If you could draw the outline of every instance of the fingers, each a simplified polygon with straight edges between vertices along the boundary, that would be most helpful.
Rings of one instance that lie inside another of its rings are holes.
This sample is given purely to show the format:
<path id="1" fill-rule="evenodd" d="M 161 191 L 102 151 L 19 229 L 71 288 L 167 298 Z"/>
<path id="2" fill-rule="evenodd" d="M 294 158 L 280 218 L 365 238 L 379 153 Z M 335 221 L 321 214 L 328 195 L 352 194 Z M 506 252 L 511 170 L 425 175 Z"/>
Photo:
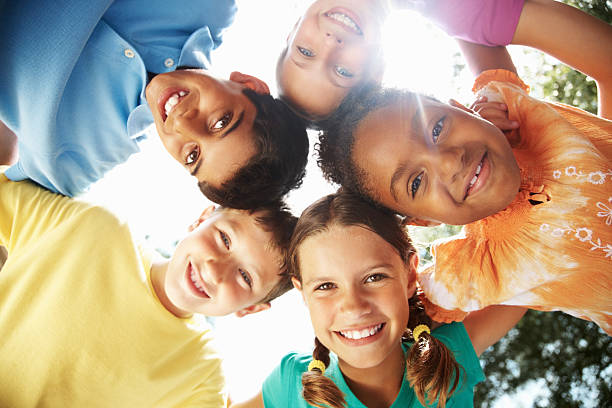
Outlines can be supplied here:
<path id="1" fill-rule="evenodd" d="M 487 98 L 483 96 L 478 98 L 471 106 L 471 109 L 475 111 L 478 115 L 494 124 L 498 128 L 503 131 L 516 129 L 520 126 L 517 121 L 508 119 L 508 109 L 506 104 L 497 102 L 488 102 Z"/>

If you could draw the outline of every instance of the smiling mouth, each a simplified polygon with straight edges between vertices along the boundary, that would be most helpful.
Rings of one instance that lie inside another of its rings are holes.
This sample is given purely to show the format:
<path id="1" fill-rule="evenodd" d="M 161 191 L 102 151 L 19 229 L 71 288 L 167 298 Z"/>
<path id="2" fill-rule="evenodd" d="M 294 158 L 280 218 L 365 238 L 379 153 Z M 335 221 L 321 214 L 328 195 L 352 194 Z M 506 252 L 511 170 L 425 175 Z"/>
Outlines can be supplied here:
<path id="1" fill-rule="evenodd" d="M 189 90 L 179 89 L 171 89 L 165 91 L 160 98 L 158 104 L 159 110 L 163 121 L 165 122 L 167 118 L 174 108 L 178 105 L 181 100 L 189 94 Z"/>
<path id="2" fill-rule="evenodd" d="M 191 284 L 190 286 L 192 290 L 198 295 L 202 297 L 210 298 L 204 286 L 202 279 L 197 270 L 193 266 L 191 262 L 189 262 L 187 268 L 187 274 L 188 280 Z"/>
<path id="3" fill-rule="evenodd" d="M 335 332 L 344 338 L 352 340 L 356 340 L 367 339 L 374 336 L 381 331 L 385 324 L 380 322 L 380 324 L 368 327 L 358 330 L 342 330 Z"/>
<path id="4" fill-rule="evenodd" d="M 466 191 L 464 196 L 464 200 L 471 194 L 480 189 L 482 183 L 477 183 L 480 179 L 481 173 L 485 163 L 487 156 L 486 151 L 481 160 L 476 167 L 473 176 L 467 186 Z"/>
<path id="5" fill-rule="evenodd" d="M 322 14 L 326 17 L 329 18 L 338 24 L 355 33 L 359 35 L 364 35 L 360 27 L 356 22 L 354 17 L 348 15 L 347 12 L 339 9 L 334 9 Z"/>

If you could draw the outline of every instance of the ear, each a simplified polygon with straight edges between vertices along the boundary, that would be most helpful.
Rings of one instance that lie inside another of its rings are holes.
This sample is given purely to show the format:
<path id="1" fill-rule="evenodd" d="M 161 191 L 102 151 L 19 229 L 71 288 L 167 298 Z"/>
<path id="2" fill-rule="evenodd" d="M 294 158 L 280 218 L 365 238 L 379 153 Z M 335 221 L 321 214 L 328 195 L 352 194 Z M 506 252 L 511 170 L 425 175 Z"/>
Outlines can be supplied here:
<path id="1" fill-rule="evenodd" d="M 415 226 L 432 227 L 440 225 L 441 223 L 437 221 L 421 219 L 419 218 L 409 216 L 405 216 L 403 220 L 402 221 L 402 226 L 412 225 Z"/>
<path id="2" fill-rule="evenodd" d="M 272 304 L 268 303 L 259 303 L 242 309 L 236 312 L 235 315 L 240 318 L 241 318 L 249 314 L 257 313 L 270 308 Z"/>
<path id="3" fill-rule="evenodd" d="M 450 99 L 448 103 L 453 107 L 460 109 L 468 113 L 476 115 L 476 112 L 473 110 L 465 106 L 456 100 L 454 99 Z"/>
<path id="4" fill-rule="evenodd" d="M 418 254 L 414 253 L 410 255 L 408 266 L 410 276 L 408 288 L 408 293 L 410 297 L 413 296 L 416 290 L 416 274 L 418 266 Z"/>
<path id="5" fill-rule="evenodd" d="M 204 210 L 196 221 L 195 221 L 188 227 L 188 231 L 190 232 L 196 229 L 200 224 L 211 216 L 215 210 L 215 205 L 212 205 L 208 207 L 204 209 Z"/>
<path id="6" fill-rule="evenodd" d="M 236 82 L 245 86 L 260 94 L 270 94 L 270 91 L 266 83 L 259 79 L 253 76 L 234 71 L 230 75 L 230 80 Z"/>
<path id="7" fill-rule="evenodd" d="M 299 291 L 301 296 L 302 296 L 303 301 L 305 302 L 304 294 L 303 294 L 301 282 L 297 279 L 298 278 L 293 277 L 291 279 L 293 285 L 295 289 Z"/>

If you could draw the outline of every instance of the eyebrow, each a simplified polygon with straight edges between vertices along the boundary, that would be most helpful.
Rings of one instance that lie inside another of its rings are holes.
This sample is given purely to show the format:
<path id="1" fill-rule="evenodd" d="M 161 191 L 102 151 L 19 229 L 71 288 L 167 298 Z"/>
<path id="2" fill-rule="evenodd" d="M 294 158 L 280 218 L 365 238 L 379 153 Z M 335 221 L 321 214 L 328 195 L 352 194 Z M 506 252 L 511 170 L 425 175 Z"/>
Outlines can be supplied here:
<path id="1" fill-rule="evenodd" d="M 401 163 L 394 172 L 391 178 L 390 185 L 390 193 L 395 201 L 396 202 L 398 202 L 397 186 L 396 185 L 402 177 L 405 172 L 407 168 L 407 164 L 405 163 Z"/>
<path id="2" fill-rule="evenodd" d="M 244 117 L 244 111 L 242 111 L 239 116 L 238 118 L 230 128 L 226 130 L 226 132 L 220 137 L 225 137 L 238 128 L 242 122 Z M 201 166 L 204 159 L 200 159 L 193 170 L 190 174 L 195 177 L 197 178 L 197 173 Z"/>
<path id="3" fill-rule="evenodd" d="M 399 202 L 398 197 L 397 184 L 407 170 L 408 166 L 407 161 L 399 165 L 394 172 L 391 178 L 389 190 L 395 202 Z M 421 103 L 417 101 L 417 107 L 414 112 L 413 117 L 411 121 L 411 132 L 418 133 L 422 128 L 421 123 L 421 119 L 423 112 Z"/>
<path id="4" fill-rule="evenodd" d="M 243 120 L 245 112 L 243 111 L 242 111 L 239 116 L 238 118 L 230 128 L 226 130 L 226 132 L 221 136 L 224 137 L 228 136 L 228 135 L 239 127 Z"/>
<path id="5" fill-rule="evenodd" d="M 226 221 L 228 225 L 234 238 L 236 238 L 244 234 L 245 234 L 243 225 L 235 220 L 230 219 Z M 251 275 L 252 285 L 253 289 L 255 285 L 255 280 L 259 283 L 263 282 L 262 276 L 259 269 L 256 265 L 248 265 L 247 272 Z M 253 274 L 257 279 L 253 279 Z"/>

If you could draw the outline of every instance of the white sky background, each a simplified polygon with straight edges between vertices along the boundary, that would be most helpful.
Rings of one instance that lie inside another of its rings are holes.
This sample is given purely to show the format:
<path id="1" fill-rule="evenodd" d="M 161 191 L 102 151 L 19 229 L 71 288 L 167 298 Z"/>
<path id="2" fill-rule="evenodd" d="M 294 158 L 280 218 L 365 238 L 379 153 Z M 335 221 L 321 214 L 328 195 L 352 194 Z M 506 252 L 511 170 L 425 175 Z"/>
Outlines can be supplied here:
<path id="1" fill-rule="evenodd" d="M 137 236 L 149 236 L 150 243 L 171 253 L 174 243 L 186 233 L 187 227 L 209 203 L 200 193 L 193 179 L 167 154 L 156 135 L 152 134 L 142 147 L 142 152 L 131 157 L 128 162 L 116 168 L 92 188 L 85 198 L 107 206 L 130 222 Z M 290 350 L 311 352 L 314 339 L 307 312 L 297 292 L 292 291 L 274 302 L 271 310 L 240 319 L 230 317 L 215 319 L 216 330 L 225 359 L 230 392 L 233 400 L 245 399 L 258 392 L 265 377 Z M 444 101 L 453 97 L 465 103 L 471 101 L 471 76 L 466 69 L 458 78 L 453 78 L 454 55 L 458 50 L 453 40 L 413 13 L 402 12 L 388 19 L 385 35 L 386 72 L 384 81 L 387 85 L 410 88 L 431 94 Z M 237 0 L 239 8 L 234 24 L 227 30 L 222 46 L 213 53 L 213 72 L 226 78 L 235 70 L 259 77 L 269 85 L 272 93 L 276 95 L 275 72 L 276 59 L 290 30 L 310 1 L 306 0 Z M 316 199 L 335 190 L 322 179 L 315 162 L 311 159 L 303 186 L 289 196 L 288 203 L 296 215 Z M 311 147 L 317 137 L 311 134 Z M 530 392 L 529 399 L 535 397 L 534 392 Z M 520 61 L 515 55 L 515 63 Z"/>

